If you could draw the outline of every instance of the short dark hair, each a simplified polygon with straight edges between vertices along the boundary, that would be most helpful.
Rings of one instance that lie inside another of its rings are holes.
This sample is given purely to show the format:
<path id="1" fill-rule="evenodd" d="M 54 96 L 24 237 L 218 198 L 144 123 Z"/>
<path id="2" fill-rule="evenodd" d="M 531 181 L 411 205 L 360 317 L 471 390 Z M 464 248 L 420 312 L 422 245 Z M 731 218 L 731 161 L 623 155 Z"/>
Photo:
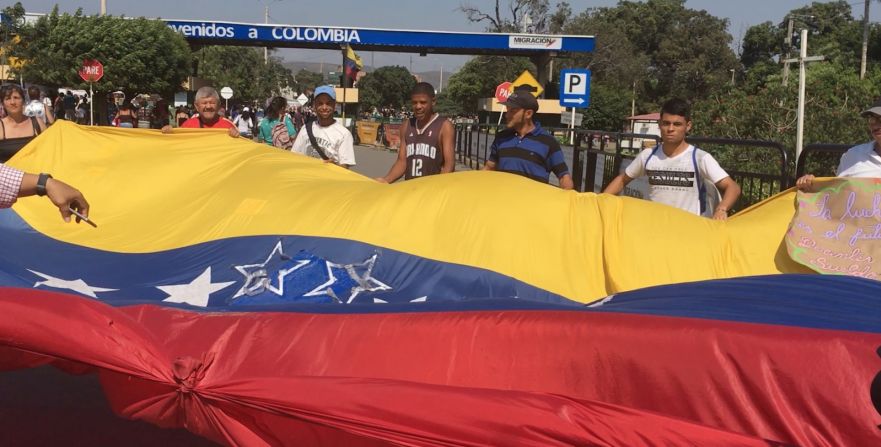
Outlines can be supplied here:
<path id="1" fill-rule="evenodd" d="M 691 121 L 691 104 L 687 101 L 681 98 L 673 98 L 666 101 L 661 108 L 660 115 L 668 114 L 682 116 L 688 121 Z"/>
<path id="2" fill-rule="evenodd" d="M 430 83 L 426 82 L 418 82 L 413 88 L 411 92 L 411 96 L 419 94 L 423 94 L 427 95 L 432 98 L 436 97 L 435 96 L 435 89 Z"/>
<path id="3" fill-rule="evenodd" d="M 41 96 L 41 91 L 39 87 L 35 86 L 30 86 L 28 89 L 28 95 L 30 100 L 39 100 Z"/>

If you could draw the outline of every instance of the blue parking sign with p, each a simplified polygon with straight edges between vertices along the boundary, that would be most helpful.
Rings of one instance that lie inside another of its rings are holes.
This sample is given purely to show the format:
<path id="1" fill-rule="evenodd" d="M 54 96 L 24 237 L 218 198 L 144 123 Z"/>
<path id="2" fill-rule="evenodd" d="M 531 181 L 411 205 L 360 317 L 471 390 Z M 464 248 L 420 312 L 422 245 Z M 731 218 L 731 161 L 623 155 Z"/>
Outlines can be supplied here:
<path id="1" fill-rule="evenodd" d="M 590 98 L 590 87 L 591 71 L 584 69 L 567 69 L 561 71 L 561 76 L 559 102 L 561 106 L 566 107 L 585 108 L 589 106 Z"/>

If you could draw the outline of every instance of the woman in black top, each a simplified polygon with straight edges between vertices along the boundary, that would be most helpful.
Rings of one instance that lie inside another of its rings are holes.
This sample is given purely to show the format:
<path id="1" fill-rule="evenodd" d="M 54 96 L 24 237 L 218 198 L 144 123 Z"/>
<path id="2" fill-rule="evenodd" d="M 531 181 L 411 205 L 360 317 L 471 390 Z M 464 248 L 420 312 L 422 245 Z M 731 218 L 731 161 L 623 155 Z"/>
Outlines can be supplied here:
<path id="1" fill-rule="evenodd" d="M 0 119 L 0 162 L 5 162 L 45 129 L 45 124 L 33 117 L 27 117 L 24 113 L 25 105 L 23 89 L 16 84 L 8 84 L 0 87 L 0 98 L 7 113 L 6 117 Z"/>

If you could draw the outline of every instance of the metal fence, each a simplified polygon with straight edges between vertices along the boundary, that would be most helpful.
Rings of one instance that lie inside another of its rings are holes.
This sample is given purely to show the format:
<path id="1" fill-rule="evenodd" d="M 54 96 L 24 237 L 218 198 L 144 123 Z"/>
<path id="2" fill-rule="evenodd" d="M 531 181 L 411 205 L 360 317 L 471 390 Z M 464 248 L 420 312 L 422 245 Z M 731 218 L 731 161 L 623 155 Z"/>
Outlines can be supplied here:
<path id="1" fill-rule="evenodd" d="M 689 137 L 688 142 L 712 154 L 729 175 L 739 184 L 742 190 L 741 196 L 732 208 L 733 211 L 741 210 L 788 188 L 790 184 L 788 156 L 783 145 L 772 141 L 727 139 L 704 137 Z"/>
<path id="2" fill-rule="evenodd" d="M 795 179 L 809 173 L 816 176 L 835 177 L 839 160 L 842 154 L 855 145 L 831 144 L 809 144 L 803 148 L 802 152 L 797 162 Z"/>
<path id="3" fill-rule="evenodd" d="M 496 133 L 497 126 L 484 124 L 461 124 L 455 126 L 455 147 L 456 157 L 458 162 L 467 166 L 472 169 L 478 169 L 484 165 L 489 155 L 489 150 Z"/>
<path id="4" fill-rule="evenodd" d="M 829 174 L 819 167 L 829 165 L 822 157 L 840 156 L 841 152 L 851 146 L 820 144 L 808 145 L 797 165 L 796 176 L 791 176 L 792 168 L 786 151 L 782 144 L 772 141 L 746 140 L 703 137 L 688 137 L 689 142 L 710 153 L 741 187 L 743 192 L 734 207 L 736 212 L 790 187 L 806 168 L 818 168 L 810 172 L 820 175 L 834 175 L 834 168 Z M 545 128 L 559 140 L 571 170 L 574 184 L 579 191 L 600 192 L 620 173 L 627 160 L 632 160 L 642 149 L 655 146 L 661 139 L 655 135 L 637 134 L 566 128 Z M 486 161 L 498 127 L 494 125 L 456 125 L 456 154 L 459 162 L 475 169 L 481 167 Z"/>

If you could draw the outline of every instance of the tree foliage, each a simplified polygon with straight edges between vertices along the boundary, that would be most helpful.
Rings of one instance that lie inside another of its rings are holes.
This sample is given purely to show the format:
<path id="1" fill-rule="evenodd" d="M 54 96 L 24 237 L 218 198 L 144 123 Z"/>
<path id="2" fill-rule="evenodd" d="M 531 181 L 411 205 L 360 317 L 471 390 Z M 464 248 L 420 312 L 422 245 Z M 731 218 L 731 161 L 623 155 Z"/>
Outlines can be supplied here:
<path id="1" fill-rule="evenodd" d="M 502 82 L 515 80 L 522 72 L 528 70 L 535 74 L 535 67 L 527 58 L 517 57 L 487 56 L 480 56 L 470 60 L 456 73 L 450 77 L 449 82 L 444 92 L 450 100 L 459 106 L 458 113 L 477 113 L 479 99 L 493 97 L 496 87 Z"/>
<path id="2" fill-rule="evenodd" d="M 738 89 L 725 89 L 696 104 L 694 115 L 694 134 L 727 138 L 768 140 L 780 142 L 787 150 L 790 162 L 794 163 L 796 137 L 798 88 L 797 83 L 790 83 L 788 87 L 783 87 L 781 82 L 771 82 L 754 92 Z M 860 116 L 860 112 L 881 93 L 881 72 L 877 69 L 871 70 L 865 80 L 860 80 L 858 74 L 852 68 L 833 63 L 824 63 L 811 66 L 807 72 L 804 144 L 835 142 L 845 144 L 862 142 L 868 139 L 865 121 Z M 739 165 L 748 167 L 754 172 L 766 172 L 774 167 L 759 160 L 727 159 L 723 154 L 720 161 L 730 166 Z M 736 157 L 734 152 L 727 157 Z"/>
<path id="3" fill-rule="evenodd" d="M 264 63 L 264 55 L 261 49 L 249 47 L 215 46 L 207 46 L 195 52 L 194 57 L 198 64 L 198 75 L 207 80 L 215 87 L 230 86 L 233 90 L 237 98 L 247 101 L 262 101 L 269 97 L 277 95 L 284 89 L 295 84 L 294 78 L 290 70 L 282 65 L 276 57 L 269 57 L 268 63 Z"/>
<path id="4" fill-rule="evenodd" d="M 779 56 L 784 49 L 784 37 L 785 31 L 767 21 L 749 28 L 745 34 L 741 46 L 741 62 L 745 68 L 750 68 L 758 64 L 775 64 L 775 57 Z"/>
<path id="5" fill-rule="evenodd" d="M 25 61 L 20 73 L 26 81 L 52 85 L 86 88 L 87 84 L 80 79 L 78 72 L 84 59 L 99 59 L 105 67 L 103 78 L 94 85 L 96 89 L 105 91 L 121 89 L 131 92 L 152 92 L 168 94 L 177 90 L 191 70 L 191 53 L 183 37 L 173 31 L 161 21 L 142 18 L 132 19 L 108 16 L 84 16 L 80 10 L 73 14 L 59 14 L 56 6 L 51 13 L 38 19 L 35 23 L 21 26 L 19 30 L 21 41 L 10 49 L 10 54 Z"/>
<path id="6" fill-rule="evenodd" d="M 640 100 L 638 104 L 640 111 L 646 111 L 674 95 L 695 99 L 704 98 L 729 81 L 731 70 L 738 66 L 738 61 L 730 46 L 732 38 L 727 31 L 727 20 L 715 17 L 706 12 L 687 8 L 684 0 L 649 0 L 644 2 L 620 1 L 616 7 L 598 8 L 585 11 L 571 19 L 564 29 L 567 34 L 597 35 L 596 49 L 592 54 L 576 56 L 570 65 L 591 67 L 599 83 L 605 83 L 610 87 L 632 90 L 635 84 Z"/>
<path id="7" fill-rule="evenodd" d="M 398 66 L 389 66 L 379 68 L 363 77 L 359 82 L 359 103 L 367 108 L 376 107 L 389 107 L 400 108 L 409 103 L 410 93 L 416 83 L 416 79 L 406 68 Z"/>
<path id="8" fill-rule="evenodd" d="M 322 74 L 310 71 L 302 68 L 295 76 L 295 80 L 298 90 L 302 93 L 308 90 L 313 90 L 318 86 L 323 84 L 324 82 Z"/>

